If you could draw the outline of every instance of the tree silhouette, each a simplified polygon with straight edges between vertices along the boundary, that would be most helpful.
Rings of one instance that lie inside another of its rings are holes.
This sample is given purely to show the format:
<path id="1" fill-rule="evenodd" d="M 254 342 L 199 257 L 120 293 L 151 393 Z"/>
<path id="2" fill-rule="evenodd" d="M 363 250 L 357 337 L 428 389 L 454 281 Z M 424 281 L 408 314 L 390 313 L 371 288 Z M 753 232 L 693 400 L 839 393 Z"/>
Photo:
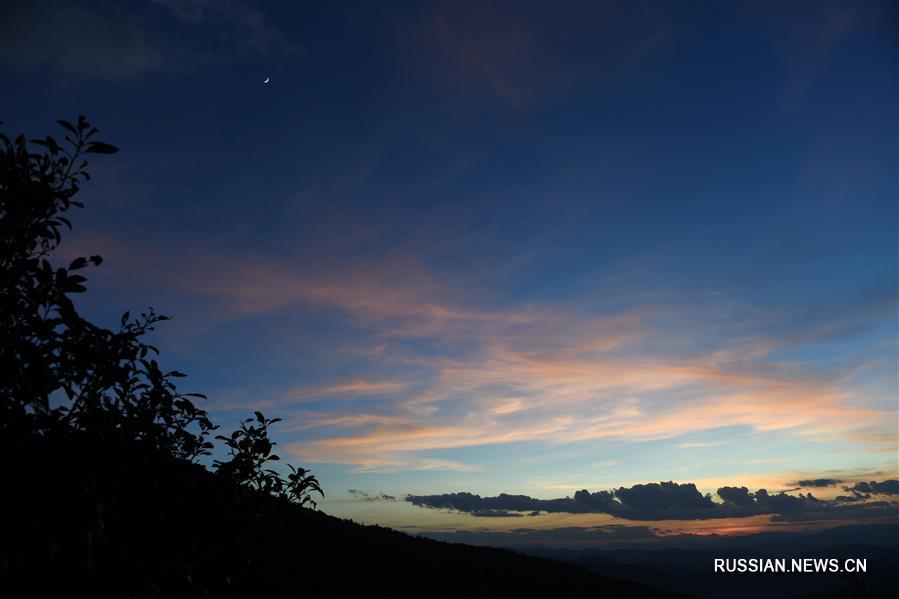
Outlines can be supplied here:
<path id="1" fill-rule="evenodd" d="M 218 428 L 195 402 L 204 395 L 178 392 L 174 381 L 185 374 L 160 368 L 157 349 L 142 340 L 165 317 L 150 309 L 133 319 L 126 311 L 116 332 L 93 324 L 78 313 L 71 296 L 86 290 L 82 268 L 101 265 L 101 256 L 80 257 L 63 267 L 51 263 L 65 231 L 73 228 L 67 211 L 83 205 L 75 198 L 89 177 L 86 154 L 116 154 L 117 147 L 94 139 L 98 131 L 80 116 L 76 123 L 57 121 L 64 130 L 62 143 L 50 136 L 28 142 L 23 134 L 13 139 L 0 132 L 0 340 L 0 397 L 0 458 L 6 481 L 12 485 L 13 508 L 7 511 L 0 561 L 5 582 L 28 583 L 33 589 L 64 582 L 69 595 L 75 588 L 122 596 L 194 595 L 227 588 L 254 563 L 266 541 L 266 533 L 292 504 L 316 506 L 310 493 L 323 493 L 315 477 L 303 468 L 293 469 L 286 479 L 265 465 L 276 458 L 268 428 L 280 419 L 267 419 L 258 411 L 229 436 L 219 435 L 228 450 L 228 459 L 214 461 L 211 472 L 198 462 L 213 451 L 212 432 Z"/>

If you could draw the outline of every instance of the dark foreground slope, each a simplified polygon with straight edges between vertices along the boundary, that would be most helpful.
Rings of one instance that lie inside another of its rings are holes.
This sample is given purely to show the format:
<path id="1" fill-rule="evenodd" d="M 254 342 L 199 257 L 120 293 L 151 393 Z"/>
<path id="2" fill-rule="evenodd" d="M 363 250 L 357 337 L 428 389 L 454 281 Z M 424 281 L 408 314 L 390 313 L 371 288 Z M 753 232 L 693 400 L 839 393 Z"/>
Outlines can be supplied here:
<path id="1" fill-rule="evenodd" d="M 408 535 L 388 528 L 361 525 L 317 512 L 305 511 L 297 514 L 280 533 L 276 547 L 264 565 L 248 582 L 249 588 L 261 592 L 261 596 L 277 593 L 292 597 L 298 585 L 335 596 L 363 595 L 381 597 L 548 597 L 674 597 L 679 595 L 658 590 L 643 584 L 595 574 L 579 567 L 506 550 L 442 542 Z"/>
<path id="2" fill-rule="evenodd" d="M 255 490 L 240 488 L 198 464 L 185 463 L 124 436 L 117 438 L 106 434 L 68 434 L 63 437 L 7 436 L 0 440 L 0 462 L 6 482 L 8 506 L 2 513 L 0 550 L 0 596 L 11 597 L 312 597 L 316 596 L 427 597 L 672 597 L 648 586 L 599 575 L 577 566 L 504 550 L 448 543 L 415 537 L 383 527 L 365 526 L 330 516 Z"/>

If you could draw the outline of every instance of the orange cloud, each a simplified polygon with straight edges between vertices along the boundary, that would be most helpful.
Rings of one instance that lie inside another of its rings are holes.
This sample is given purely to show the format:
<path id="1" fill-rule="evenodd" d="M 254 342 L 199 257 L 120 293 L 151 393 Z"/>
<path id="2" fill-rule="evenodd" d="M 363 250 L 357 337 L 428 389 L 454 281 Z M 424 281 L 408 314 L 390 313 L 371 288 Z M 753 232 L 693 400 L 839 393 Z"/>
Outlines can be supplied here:
<path id="1" fill-rule="evenodd" d="M 292 445 L 290 449 L 304 460 L 355 463 L 378 455 L 393 461 L 424 451 L 526 441 L 563 443 L 601 439 L 637 441 L 662 439 L 739 424 L 760 432 L 789 430 L 797 434 L 820 438 L 844 434 L 862 435 L 888 416 L 881 410 L 850 404 L 851 393 L 823 381 L 732 373 L 700 362 L 690 363 L 617 359 L 563 362 L 535 358 L 495 347 L 476 359 L 455 361 L 445 360 L 424 396 L 396 404 L 397 411 L 422 426 L 381 427 L 350 437 L 332 437 Z M 413 409 L 422 403 L 437 404 L 456 409 L 457 416 L 441 417 L 434 411 L 422 413 Z"/>
<path id="2" fill-rule="evenodd" d="M 300 400 L 334 396 L 353 395 L 394 394 L 403 391 L 407 386 L 406 382 L 389 381 L 369 382 L 362 378 L 356 378 L 348 382 L 329 386 L 306 389 L 298 388 L 293 389 L 283 396 L 282 401 L 296 399 Z"/>

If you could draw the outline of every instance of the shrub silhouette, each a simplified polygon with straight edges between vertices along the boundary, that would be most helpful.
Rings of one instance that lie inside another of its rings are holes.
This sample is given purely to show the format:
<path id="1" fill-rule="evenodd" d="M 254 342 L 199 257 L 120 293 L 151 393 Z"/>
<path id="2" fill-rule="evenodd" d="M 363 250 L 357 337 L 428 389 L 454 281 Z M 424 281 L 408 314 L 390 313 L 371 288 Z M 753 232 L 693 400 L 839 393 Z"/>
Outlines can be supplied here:
<path id="1" fill-rule="evenodd" d="M 126 311 L 116 332 L 97 326 L 80 315 L 70 297 L 85 290 L 82 268 L 101 265 L 101 256 L 79 257 L 63 268 L 50 264 L 63 234 L 73 226 L 66 215 L 71 208 L 84 206 L 75 198 L 88 178 L 86 154 L 114 154 L 118 148 L 94 139 L 98 131 L 80 116 L 76 123 L 57 121 L 65 131 L 62 143 L 50 136 L 28 143 L 22 134 L 13 139 L 0 132 L 0 372 L 0 460 L 11 502 L 5 517 L 0 563 L 4 586 L 24 585 L 31 596 L 64 589 L 66 595 L 167 596 L 224 595 L 261 555 L 270 533 L 295 506 L 315 505 L 310 493 L 323 493 L 315 477 L 303 468 L 292 468 L 286 480 L 265 465 L 276 458 L 268 427 L 280 419 L 267 419 L 258 411 L 229 436 L 218 434 L 228 451 L 228 459 L 214 461 L 210 471 L 198 462 L 214 449 L 210 436 L 218 428 L 195 402 L 204 395 L 178 392 L 174 380 L 186 376 L 177 370 L 164 371 L 155 359 L 159 351 L 142 339 L 167 317 L 150 310 L 133 319 Z"/>
<path id="2" fill-rule="evenodd" d="M 241 485 L 260 492 L 288 499 L 302 506 L 309 504 L 316 508 L 316 503 L 309 494 L 314 491 L 324 496 L 316 478 L 305 469 L 288 465 L 291 471 L 286 480 L 273 470 L 262 467 L 266 462 L 279 460 L 279 456 L 271 453 L 273 445 L 268 436 L 268 427 L 281 420 L 280 418 L 266 419 L 262 413 L 257 411 L 254 418 L 249 418 L 242 422 L 240 427 L 229 436 L 219 435 L 215 438 L 222 440 L 228 448 L 231 458 L 228 462 L 214 461 L 218 474 L 231 480 L 237 485 Z"/>

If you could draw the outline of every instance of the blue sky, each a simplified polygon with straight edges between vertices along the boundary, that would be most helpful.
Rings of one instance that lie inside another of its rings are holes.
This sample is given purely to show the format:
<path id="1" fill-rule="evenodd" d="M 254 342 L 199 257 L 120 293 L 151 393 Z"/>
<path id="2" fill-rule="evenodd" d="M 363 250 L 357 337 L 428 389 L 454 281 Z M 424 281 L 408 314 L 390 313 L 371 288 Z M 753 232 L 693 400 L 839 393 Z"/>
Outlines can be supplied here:
<path id="1" fill-rule="evenodd" d="M 895 4 L 871 2 L 540 3 L 306 4 L 156 1 L 11 3 L 2 34 L 3 127 L 37 137 L 52 129 L 54 120 L 85 114 L 122 153 L 93 163 L 94 178 L 63 254 L 103 254 L 81 307 L 99 321 L 113 325 L 122 311 L 150 305 L 176 318 L 157 334 L 165 362 L 190 374 L 183 388 L 208 393 L 210 411 L 227 426 L 255 408 L 286 419 L 278 435 L 284 457 L 313 468 L 329 495 L 322 506 L 333 513 L 422 530 L 466 526 L 508 527 L 504 518 L 479 518 L 352 494 L 519 493 L 543 499 L 662 480 L 692 482 L 705 493 L 725 484 L 779 490 L 804 477 L 831 476 L 847 483 L 896 477 L 897 118 L 897 17 Z M 555 527 L 560 521 L 540 515 L 532 521 Z"/>

